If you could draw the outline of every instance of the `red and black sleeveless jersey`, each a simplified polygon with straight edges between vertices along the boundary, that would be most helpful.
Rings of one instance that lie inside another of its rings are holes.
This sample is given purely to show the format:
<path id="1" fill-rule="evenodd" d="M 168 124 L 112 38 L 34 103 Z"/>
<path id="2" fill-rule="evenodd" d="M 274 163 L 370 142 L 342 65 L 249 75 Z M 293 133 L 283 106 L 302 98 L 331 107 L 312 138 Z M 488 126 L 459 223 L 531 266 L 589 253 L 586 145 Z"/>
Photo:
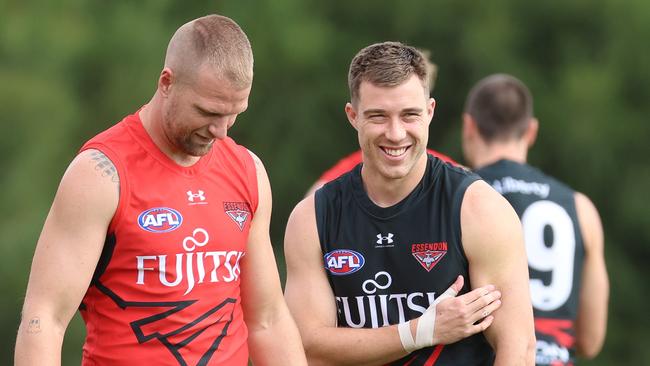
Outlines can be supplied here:
<path id="1" fill-rule="evenodd" d="M 584 257 L 584 248 L 575 205 L 574 191 L 555 179 L 528 165 L 506 160 L 502 160 L 476 171 L 509 201 L 520 217 L 523 227 L 529 267 L 531 299 L 534 311 L 536 335 L 537 339 L 536 356 L 536 365 L 573 365 L 575 361 L 575 323 L 578 311 L 579 289 Z"/>
<path id="2" fill-rule="evenodd" d="M 316 220 L 326 273 L 335 297 L 338 313 L 338 326 L 356 328 L 376 328 L 400 323 L 421 316 L 429 305 L 453 283 L 459 274 L 466 278 L 461 294 L 471 290 L 467 259 L 462 248 L 460 225 L 460 208 L 467 187 L 479 178 L 474 174 L 429 155 L 425 175 L 410 195 L 394 206 L 383 208 L 374 204 L 364 190 L 361 175 L 361 165 L 318 190 L 315 195 Z M 414 352 L 390 365 L 491 365 L 495 354 L 481 333 L 453 344 L 425 348 Z"/>
<path id="3" fill-rule="evenodd" d="M 90 286 L 80 306 L 80 311 L 86 324 L 87 335 L 83 350 L 83 365 L 246 365 L 248 361 L 247 336 L 240 300 L 240 261 L 245 254 L 250 224 L 257 205 L 258 195 L 255 165 L 247 150 L 229 139 L 215 140 L 212 150 L 191 167 L 181 167 L 161 152 L 150 138 L 136 113 L 87 142 L 82 149 L 97 149 L 104 153 L 115 165 L 119 174 L 119 204 L 108 230 L 105 245 Z"/>
<path id="4" fill-rule="evenodd" d="M 358 150 L 348 155 L 340 160 L 333 166 L 323 173 L 319 179 L 319 181 L 328 182 L 333 180 L 353 169 L 357 165 L 362 162 L 363 158 L 361 150 Z M 456 165 L 460 165 L 448 156 L 431 149 L 427 149 L 428 154 L 430 154 L 444 161 Z"/>

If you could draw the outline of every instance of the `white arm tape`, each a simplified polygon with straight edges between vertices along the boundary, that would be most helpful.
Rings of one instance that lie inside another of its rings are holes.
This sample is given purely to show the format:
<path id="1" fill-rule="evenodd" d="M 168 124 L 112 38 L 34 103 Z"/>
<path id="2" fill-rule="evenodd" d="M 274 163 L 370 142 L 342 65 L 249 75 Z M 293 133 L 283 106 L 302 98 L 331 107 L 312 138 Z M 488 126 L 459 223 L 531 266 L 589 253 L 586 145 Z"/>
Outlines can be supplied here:
<path id="1" fill-rule="evenodd" d="M 438 303 L 447 298 L 456 296 L 457 292 L 450 287 L 434 301 L 418 320 L 415 341 L 413 339 L 410 329 L 410 321 L 398 324 L 398 331 L 403 348 L 409 353 L 422 348 L 433 346 L 433 340 L 435 327 L 436 307 Z"/>
<path id="2" fill-rule="evenodd" d="M 403 322 L 398 324 L 398 330 L 401 342 L 404 349 L 409 353 L 410 353 L 418 349 L 415 344 L 415 342 L 412 336 L 410 328 L 410 321 L 406 321 L 408 322 Z"/>

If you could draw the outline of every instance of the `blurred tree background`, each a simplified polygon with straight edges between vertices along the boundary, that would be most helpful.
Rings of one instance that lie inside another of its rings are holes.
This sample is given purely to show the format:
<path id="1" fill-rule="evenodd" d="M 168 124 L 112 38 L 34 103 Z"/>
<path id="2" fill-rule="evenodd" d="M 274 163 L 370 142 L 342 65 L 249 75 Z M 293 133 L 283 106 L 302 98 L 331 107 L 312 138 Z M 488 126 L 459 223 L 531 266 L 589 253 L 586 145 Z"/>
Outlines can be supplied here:
<path id="1" fill-rule="evenodd" d="M 176 28 L 192 18 L 215 12 L 234 18 L 249 35 L 255 54 L 255 79 L 249 110 L 240 117 L 230 135 L 257 153 L 266 164 L 274 191 L 273 238 L 283 277 L 282 244 L 284 227 L 290 211 L 321 172 L 358 145 L 342 109 L 348 98 L 346 75 L 350 60 L 361 47 L 378 41 L 397 40 L 430 50 L 440 72 L 434 93 L 437 104 L 429 145 L 460 160 L 460 116 L 467 91 L 475 81 L 492 72 L 507 72 L 523 80 L 532 90 L 541 127 L 539 141 L 529 157 L 531 162 L 590 196 L 601 212 L 606 234 L 606 254 L 611 283 L 610 317 L 606 342 L 600 357 L 583 365 L 650 365 L 650 317 L 646 314 L 650 224 L 648 205 L 650 116 L 650 2 L 645 0 L 487 1 L 448 0 L 356 1 L 329 0 L 203 1 L 140 0 L 35 2 L 0 0 L 0 168 L 0 206 L 8 215 L 0 223 L 0 293 L 0 364 L 11 364 L 16 331 L 35 244 L 58 183 L 66 167 L 84 141 L 136 110 L 153 95 L 167 43 Z M 85 329 L 76 315 L 65 338 L 63 365 L 79 364 Z"/>

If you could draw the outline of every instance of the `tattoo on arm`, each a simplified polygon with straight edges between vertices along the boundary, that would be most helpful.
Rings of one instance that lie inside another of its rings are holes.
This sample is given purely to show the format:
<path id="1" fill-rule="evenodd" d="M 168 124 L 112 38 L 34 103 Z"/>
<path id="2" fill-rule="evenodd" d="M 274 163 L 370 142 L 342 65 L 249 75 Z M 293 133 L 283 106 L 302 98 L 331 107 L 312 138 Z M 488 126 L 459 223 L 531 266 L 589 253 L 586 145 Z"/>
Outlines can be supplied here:
<path id="1" fill-rule="evenodd" d="M 31 319 L 30 319 L 28 324 L 27 333 L 34 334 L 40 333 L 41 331 L 41 326 L 40 319 L 39 317 L 35 317 Z"/>
<path id="2" fill-rule="evenodd" d="M 119 184 L 119 177 L 115 166 L 112 162 L 106 155 L 99 151 L 95 150 L 91 154 L 92 159 L 95 164 L 95 170 L 99 171 L 102 177 L 108 177 L 113 183 Z"/>

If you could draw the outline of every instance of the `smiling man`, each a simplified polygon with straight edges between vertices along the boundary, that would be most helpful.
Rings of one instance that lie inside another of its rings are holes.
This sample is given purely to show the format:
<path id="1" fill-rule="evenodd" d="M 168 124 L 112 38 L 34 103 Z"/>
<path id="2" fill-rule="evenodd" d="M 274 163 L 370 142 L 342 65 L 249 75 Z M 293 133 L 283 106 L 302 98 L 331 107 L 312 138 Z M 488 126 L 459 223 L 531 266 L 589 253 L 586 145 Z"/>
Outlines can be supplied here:
<path id="1" fill-rule="evenodd" d="M 393 41 L 364 47 L 352 61 L 348 77 L 351 99 L 344 109 L 357 134 L 365 162 L 312 194 L 297 205 L 289 219 L 285 240 L 287 267 L 286 299 L 299 327 L 309 361 L 313 364 L 364 365 L 471 365 L 529 365 L 533 364 L 534 338 L 532 311 L 528 294 L 527 267 L 520 224 L 516 214 L 504 199 L 477 176 L 426 153 L 429 125 L 433 117 L 435 102 L 429 95 L 425 57 L 414 48 Z"/>

